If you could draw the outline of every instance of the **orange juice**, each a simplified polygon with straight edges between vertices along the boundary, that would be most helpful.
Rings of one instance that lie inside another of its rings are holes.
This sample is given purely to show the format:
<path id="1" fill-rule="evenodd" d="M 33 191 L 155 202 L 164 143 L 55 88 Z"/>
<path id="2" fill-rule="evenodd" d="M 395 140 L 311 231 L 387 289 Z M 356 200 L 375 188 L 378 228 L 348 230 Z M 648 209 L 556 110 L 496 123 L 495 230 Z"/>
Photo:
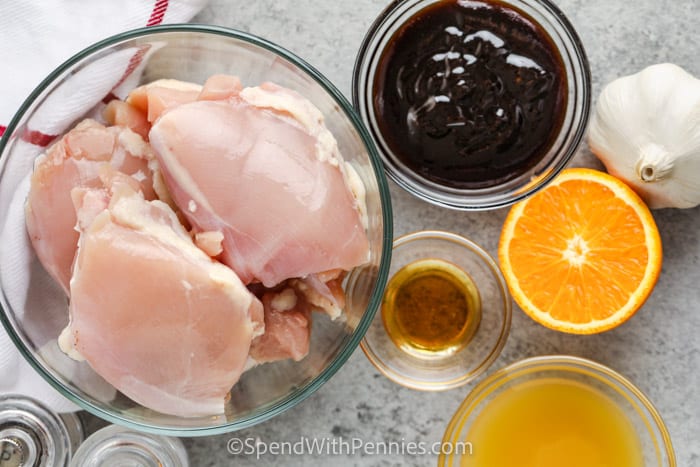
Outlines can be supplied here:
<path id="1" fill-rule="evenodd" d="M 476 418 L 468 432 L 466 441 L 471 442 L 472 454 L 462 457 L 461 466 L 468 467 L 640 467 L 644 465 L 641 444 L 632 424 L 619 407 L 608 396 L 588 385 L 558 378 L 547 378 L 525 382 L 507 389 L 493 398 Z"/>

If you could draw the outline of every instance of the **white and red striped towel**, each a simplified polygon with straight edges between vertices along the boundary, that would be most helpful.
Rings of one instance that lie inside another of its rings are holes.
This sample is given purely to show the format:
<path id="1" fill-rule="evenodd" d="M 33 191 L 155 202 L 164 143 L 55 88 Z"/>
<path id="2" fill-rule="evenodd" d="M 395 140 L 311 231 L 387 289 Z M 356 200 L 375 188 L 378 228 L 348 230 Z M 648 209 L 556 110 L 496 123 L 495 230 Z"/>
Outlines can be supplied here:
<path id="1" fill-rule="evenodd" d="M 134 28 L 189 21 L 205 4 L 207 0 L 22 0 L 21 2 L 0 1 L 0 43 L 3 47 L 0 74 L 0 137 L 25 98 L 55 68 L 74 54 L 93 43 L 110 36 Z M 9 393 L 21 394 L 40 400 L 58 412 L 74 411 L 78 408 L 62 396 L 41 379 L 16 350 L 1 325 L 0 327 L 0 394 Z M 22 144 L 38 153 L 58 134 L 65 129 L 55 122 L 73 121 L 74 115 L 86 112 L 112 91 L 121 87 L 138 67 L 143 55 L 143 51 L 126 57 L 126 66 L 114 68 L 116 74 L 105 78 L 106 83 L 92 94 L 83 93 L 87 98 L 76 101 L 74 108 L 59 110 L 71 115 L 61 115 L 51 112 L 51 119 L 38 118 L 31 122 L 32 126 L 21 136 Z M 12 233 L 13 228 L 24 229 L 19 224 L 12 226 L 6 211 L 0 223 L 4 234 Z M 18 180 L 0 188 L 16 188 L 22 184 Z M 16 252 L 17 248 L 8 248 L 2 252 Z M 9 260 L 10 266 L 18 265 L 17 261 Z M 24 235 L 11 236 L 11 241 Z M 4 264 L 9 259 L 5 253 Z"/>

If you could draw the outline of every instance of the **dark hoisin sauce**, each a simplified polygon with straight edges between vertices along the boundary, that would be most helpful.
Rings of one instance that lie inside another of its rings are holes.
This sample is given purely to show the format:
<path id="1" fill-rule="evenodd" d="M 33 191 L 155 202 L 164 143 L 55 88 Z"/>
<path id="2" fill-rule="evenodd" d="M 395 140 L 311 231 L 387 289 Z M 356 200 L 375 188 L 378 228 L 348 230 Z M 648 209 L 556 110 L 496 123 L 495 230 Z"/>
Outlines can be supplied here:
<path id="1" fill-rule="evenodd" d="M 499 184 L 523 174 L 537 164 L 552 145 L 562 125 L 566 106 L 567 91 L 565 69 L 560 55 L 551 39 L 534 20 L 521 11 L 496 1 L 444 0 L 421 10 L 394 34 L 381 56 L 374 84 L 374 110 L 384 141 L 403 164 L 427 179 L 442 185 L 459 189 L 483 188 Z"/>

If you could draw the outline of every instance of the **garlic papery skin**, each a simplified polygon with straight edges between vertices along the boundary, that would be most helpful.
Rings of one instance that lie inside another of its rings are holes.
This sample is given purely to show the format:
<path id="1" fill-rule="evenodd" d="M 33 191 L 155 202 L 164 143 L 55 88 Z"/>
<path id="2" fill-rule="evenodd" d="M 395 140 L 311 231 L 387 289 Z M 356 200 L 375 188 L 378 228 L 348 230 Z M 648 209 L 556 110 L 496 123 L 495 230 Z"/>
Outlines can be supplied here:
<path id="1" fill-rule="evenodd" d="M 661 64 L 648 67 L 636 74 L 620 78 L 607 85 L 600 95 L 588 130 L 588 142 L 592 151 L 603 163 L 609 173 L 625 181 L 639 194 L 649 207 L 654 209 L 667 207 L 690 208 L 700 204 L 700 81 L 678 66 L 671 64 Z"/>

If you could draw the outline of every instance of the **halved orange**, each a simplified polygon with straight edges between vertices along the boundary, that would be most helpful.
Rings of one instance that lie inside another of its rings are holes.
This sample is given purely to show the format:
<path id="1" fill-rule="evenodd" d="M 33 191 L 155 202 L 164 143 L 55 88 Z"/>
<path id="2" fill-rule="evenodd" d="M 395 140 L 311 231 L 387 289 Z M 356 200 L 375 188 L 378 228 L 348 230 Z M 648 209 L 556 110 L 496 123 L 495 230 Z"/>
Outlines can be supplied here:
<path id="1" fill-rule="evenodd" d="M 603 172 L 590 169 L 577 168 L 563 171 L 547 188 L 512 207 L 505 221 L 499 244 L 499 261 L 508 286 L 516 302 L 534 320 L 552 329 L 577 334 L 593 334 L 616 327 L 631 317 L 650 295 L 661 270 L 662 248 L 659 233 L 650 211 L 638 195 L 620 180 Z"/>

